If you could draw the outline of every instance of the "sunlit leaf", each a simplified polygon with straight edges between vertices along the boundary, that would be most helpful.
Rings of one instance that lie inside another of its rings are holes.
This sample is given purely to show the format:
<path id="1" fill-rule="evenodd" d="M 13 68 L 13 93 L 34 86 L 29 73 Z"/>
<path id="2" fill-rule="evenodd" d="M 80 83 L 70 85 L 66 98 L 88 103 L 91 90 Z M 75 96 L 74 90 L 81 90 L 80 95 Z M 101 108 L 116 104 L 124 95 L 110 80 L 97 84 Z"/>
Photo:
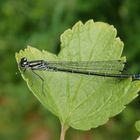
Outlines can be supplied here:
<path id="1" fill-rule="evenodd" d="M 125 105 L 132 101 L 137 95 L 137 93 L 140 89 L 140 81 L 134 81 L 130 78 L 126 79 L 122 79 L 102 77 L 85 75 L 65 73 L 66 72 L 40 71 L 32 71 L 31 69 L 27 69 L 25 72 L 21 69 L 22 76 L 27 83 L 29 88 L 43 105 L 51 112 L 59 118 L 62 124 L 75 128 L 75 129 L 86 130 L 97 127 L 107 122 L 109 118 L 121 112 L 125 107 Z M 100 22 L 94 22 L 90 20 L 84 24 L 80 22 L 76 23 L 73 28 L 65 31 L 61 36 L 61 49 L 58 55 L 53 54 L 46 51 L 41 51 L 32 47 L 28 47 L 28 48 L 16 54 L 16 59 L 19 64 L 21 57 L 26 57 L 29 61 L 42 59 L 48 61 L 63 61 L 61 60 L 70 61 L 95 61 L 99 60 L 103 61 L 108 60 L 112 60 L 125 59 L 125 57 L 121 57 L 122 52 L 123 48 L 123 44 L 119 38 L 115 38 L 117 33 L 114 27 L 104 23 Z"/>
<path id="2" fill-rule="evenodd" d="M 138 121 L 136 121 L 135 125 L 136 129 L 140 132 L 140 120 Z"/>

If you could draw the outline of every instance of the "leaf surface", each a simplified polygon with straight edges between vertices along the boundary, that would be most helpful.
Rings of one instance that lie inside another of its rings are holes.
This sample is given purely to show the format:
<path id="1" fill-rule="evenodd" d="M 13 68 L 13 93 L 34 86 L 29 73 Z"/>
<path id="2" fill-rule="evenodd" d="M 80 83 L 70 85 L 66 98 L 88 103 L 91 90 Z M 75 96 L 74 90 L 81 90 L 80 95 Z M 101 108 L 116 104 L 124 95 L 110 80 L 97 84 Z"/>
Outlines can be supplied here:
<path id="1" fill-rule="evenodd" d="M 55 115 L 60 119 L 61 123 L 74 128 L 82 130 L 86 130 L 97 127 L 107 122 L 109 118 L 121 112 L 125 107 L 125 105 L 132 101 L 137 95 L 137 93 L 140 89 L 140 81 L 134 81 L 130 78 L 126 79 L 122 79 L 102 77 L 85 75 L 65 73 L 66 72 L 40 71 L 33 71 L 30 69 L 28 69 L 24 72 L 20 69 L 22 76 L 27 83 L 28 87 L 43 105 Z M 58 55 L 55 55 L 46 51 L 40 51 L 32 47 L 28 47 L 24 50 L 16 54 L 16 59 L 19 64 L 21 57 L 27 57 L 29 61 L 34 60 L 59 61 L 100 61 L 125 59 L 125 57 L 121 57 L 122 52 L 123 48 L 123 44 L 121 40 L 116 37 L 116 29 L 112 26 L 102 22 L 93 22 L 93 20 L 89 20 L 84 24 L 81 22 L 76 23 L 72 28 L 65 31 L 61 36 L 61 49 Z"/>
<path id="2" fill-rule="evenodd" d="M 139 131 L 140 133 L 140 120 L 138 121 L 136 121 L 135 126 L 138 132 Z"/>

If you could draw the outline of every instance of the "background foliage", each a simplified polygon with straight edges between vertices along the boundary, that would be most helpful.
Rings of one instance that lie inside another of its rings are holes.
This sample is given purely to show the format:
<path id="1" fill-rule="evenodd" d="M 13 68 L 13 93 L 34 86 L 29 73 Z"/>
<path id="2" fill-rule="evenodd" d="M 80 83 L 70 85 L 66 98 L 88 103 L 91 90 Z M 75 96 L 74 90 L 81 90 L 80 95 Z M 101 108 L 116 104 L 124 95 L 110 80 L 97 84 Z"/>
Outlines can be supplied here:
<path id="1" fill-rule="evenodd" d="M 135 1 L 129 0 L 110 0 L 106 1 L 102 0 L 85 0 L 73 0 L 69 1 L 61 0 L 23 0 L 0 0 L 0 74 L 1 72 L 0 81 L 0 139 L 5 140 L 42 140 L 49 139 L 56 140 L 59 138 L 60 126 L 59 122 L 56 117 L 55 117 L 46 110 L 29 91 L 25 83 L 22 79 L 18 71 L 14 56 L 17 51 L 24 48 L 29 45 L 42 49 L 46 49 L 54 53 L 58 53 L 60 44 L 59 39 L 60 34 L 66 29 L 70 27 L 79 20 L 85 21 L 91 19 L 98 21 L 109 22 L 107 23 L 112 24 L 118 29 L 118 34 L 124 42 L 125 46 L 123 54 L 127 56 L 127 59 L 130 65 L 130 72 L 134 72 L 136 73 L 140 72 L 140 64 L 139 66 L 140 55 L 140 1 L 136 0 Z M 129 105 L 127 107 L 120 115 L 111 119 L 107 124 L 89 132 L 82 132 L 71 129 L 67 135 L 67 140 L 103 140 L 104 138 L 110 140 L 132 140 L 137 138 L 139 134 L 135 129 L 135 121 L 139 119 L 140 113 L 139 106 L 140 108 L 140 97 L 139 97 Z"/>

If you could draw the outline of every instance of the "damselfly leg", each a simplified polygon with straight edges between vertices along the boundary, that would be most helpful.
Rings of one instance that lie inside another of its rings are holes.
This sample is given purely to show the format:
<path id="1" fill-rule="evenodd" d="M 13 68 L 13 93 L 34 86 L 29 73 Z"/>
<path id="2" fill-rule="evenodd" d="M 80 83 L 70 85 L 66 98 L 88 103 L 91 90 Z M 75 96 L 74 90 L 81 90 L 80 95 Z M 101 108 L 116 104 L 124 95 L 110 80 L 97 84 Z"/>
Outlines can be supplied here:
<path id="1" fill-rule="evenodd" d="M 36 76 L 42 81 L 41 88 L 42 91 L 41 91 L 45 97 L 44 89 L 43 91 L 44 85 L 44 80 L 39 74 L 34 71 L 37 70 L 42 66 L 40 62 L 38 65 L 38 61 L 34 61 L 34 63 L 32 63 L 28 62 L 26 58 L 24 58 L 26 57 L 22 58 L 19 64 L 20 67 L 23 68 L 23 73 L 25 73 L 27 69 L 31 69 L 31 70 L 35 76 Z M 32 87 L 35 81 L 32 81 L 31 86 Z"/>

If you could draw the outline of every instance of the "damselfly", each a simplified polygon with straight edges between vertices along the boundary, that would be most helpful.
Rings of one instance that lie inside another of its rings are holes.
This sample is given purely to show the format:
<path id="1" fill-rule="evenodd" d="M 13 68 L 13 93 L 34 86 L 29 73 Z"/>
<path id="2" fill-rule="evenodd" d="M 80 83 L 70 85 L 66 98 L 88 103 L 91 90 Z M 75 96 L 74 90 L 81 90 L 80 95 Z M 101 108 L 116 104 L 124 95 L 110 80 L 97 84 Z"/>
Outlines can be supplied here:
<path id="1" fill-rule="evenodd" d="M 34 71 L 37 70 L 45 70 L 55 72 L 62 72 L 78 74 L 91 75 L 107 77 L 118 78 L 124 79 L 127 78 L 131 78 L 134 80 L 140 80 L 140 74 L 121 74 L 123 73 L 120 73 L 124 71 L 125 63 L 124 61 L 120 60 L 101 61 L 50 61 L 40 60 L 28 61 L 26 57 L 22 57 L 20 61 L 19 66 L 25 70 L 30 68 L 30 69 Z M 40 75 L 39 77 L 41 78 Z"/>

